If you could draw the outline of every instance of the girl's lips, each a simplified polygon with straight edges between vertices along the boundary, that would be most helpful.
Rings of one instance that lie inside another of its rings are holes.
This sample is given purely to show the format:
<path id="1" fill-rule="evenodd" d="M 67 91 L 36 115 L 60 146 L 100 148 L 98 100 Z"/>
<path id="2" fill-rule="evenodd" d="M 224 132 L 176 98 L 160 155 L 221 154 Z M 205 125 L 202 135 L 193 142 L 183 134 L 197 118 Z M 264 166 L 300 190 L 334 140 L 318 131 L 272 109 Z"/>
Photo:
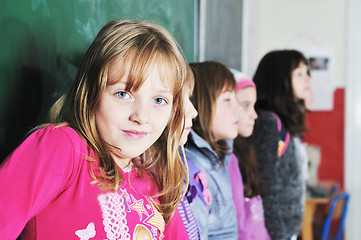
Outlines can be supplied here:
<path id="1" fill-rule="evenodd" d="M 140 131 L 132 130 L 123 130 L 124 134 L 129 137 L 133 139 L 140 139 L 144 137 L 149 133 Z"/>

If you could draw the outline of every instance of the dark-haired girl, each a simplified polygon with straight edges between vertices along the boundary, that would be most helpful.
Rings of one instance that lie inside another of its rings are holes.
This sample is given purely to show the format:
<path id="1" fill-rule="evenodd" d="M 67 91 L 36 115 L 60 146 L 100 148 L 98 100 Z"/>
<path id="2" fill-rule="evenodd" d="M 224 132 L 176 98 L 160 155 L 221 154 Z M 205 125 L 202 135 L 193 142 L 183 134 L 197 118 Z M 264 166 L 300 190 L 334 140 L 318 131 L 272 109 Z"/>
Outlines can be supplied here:
<path id="1" fill-rule="evenodd" d="M 294 50 L 278 50 L 269 52 L 263 57 L 258 66 L 253 79 L 257 87 L 257 101 L 255 107 L 258 113 L 258 118 L 255 124 L 253 136 L 259 167 L 259 171 L 262 182 L 265 187 L 265 193 L 263 197 L 263 202 L 266 227 L 271 239 L 287 239 L 299 234 L 304 211 L 305 193 L 305 182 L 303 174 L 303 170 L 308 161 L 301 140 L 302 135 L 305 131 L 305 100 L 309 96 L 311 79 L 308 73 L 308 61 L 301 52 Z"/>

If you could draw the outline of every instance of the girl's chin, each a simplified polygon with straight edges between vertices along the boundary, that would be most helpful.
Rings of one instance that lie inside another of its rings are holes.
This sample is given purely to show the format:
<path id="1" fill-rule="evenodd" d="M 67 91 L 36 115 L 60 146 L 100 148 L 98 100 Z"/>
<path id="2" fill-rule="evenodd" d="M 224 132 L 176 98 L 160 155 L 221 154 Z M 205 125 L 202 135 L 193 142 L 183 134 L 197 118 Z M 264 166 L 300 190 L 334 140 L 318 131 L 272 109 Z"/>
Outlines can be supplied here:
<path id="1" fill-rule="evenodd" d="M 182 136 L 180 142 L 181 145 L 184 145 L 187 141 L 188 133 L 186 136 Z"/>
<path id="2" fill-rule="evenodd" d="M 243 133 L 239 133 L 239 137 L 240 136 L 244 138 L 247 138 L 251 136 L 252 134 L 252 132 L 241 132 Z"/>

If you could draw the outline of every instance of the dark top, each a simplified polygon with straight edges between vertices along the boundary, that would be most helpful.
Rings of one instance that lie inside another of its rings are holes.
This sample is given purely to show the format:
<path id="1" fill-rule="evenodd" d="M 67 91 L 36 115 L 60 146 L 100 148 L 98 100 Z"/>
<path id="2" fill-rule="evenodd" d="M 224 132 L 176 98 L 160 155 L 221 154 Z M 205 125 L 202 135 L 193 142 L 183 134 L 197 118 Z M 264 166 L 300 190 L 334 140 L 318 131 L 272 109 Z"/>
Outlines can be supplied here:
<path id="1" fill-rule="evenodd" d="M 303 191 L 305 186 L 305 182 L 302 173 L 302 159 L 300 159 L 297 148 L 295 144 L 295 140 L 297 136 L 290 136 L 289 144 L 281 157 L 277 155 L 280 133 L 277 128 L 277 118 L 269 112 L 261 112 L 256 121 L 254 129 L 253 137 L 259 165 L 260 176 L 266 189 L 266 193 L 263 197 L 263 203 L 266 227 L 271 238 L 274 239 L 283 239 L 299 233 L 302 221 L 304 210 L 304 204 Z"/>

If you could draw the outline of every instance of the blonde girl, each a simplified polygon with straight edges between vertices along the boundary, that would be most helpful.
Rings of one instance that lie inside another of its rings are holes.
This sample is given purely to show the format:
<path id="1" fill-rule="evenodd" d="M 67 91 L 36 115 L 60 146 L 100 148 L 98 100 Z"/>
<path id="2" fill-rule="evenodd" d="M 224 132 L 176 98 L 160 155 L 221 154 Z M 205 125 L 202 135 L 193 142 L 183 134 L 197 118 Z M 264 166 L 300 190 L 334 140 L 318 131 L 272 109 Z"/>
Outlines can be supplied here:
<path id="1" fill-rule="evenodd" d="M 69 92 L 55 103 L 51 112 L 51 123 L 41 127 L 30 135 L 6 160 L 0 169 L 1 180 L 0 189 L 3 193 L 0 198 L 0 235 L 5 239 L 15 239 L 21 234 L 21 239 L 132 239 L 139 229 L 148 229 L 154 239 L 174 238 L 187 239 L 187 234 L 176 207 L 181 198 L 181 193 L 186 173 L 179 155 L 178 150 L 184 116 L 182 87 L 189 73 L 187 64 L 179 50 L 177 43 L 165 29 L 151 22 L 125 20 L 109 22 L 101 29 L 86 53 L 77 76 Z"/>

